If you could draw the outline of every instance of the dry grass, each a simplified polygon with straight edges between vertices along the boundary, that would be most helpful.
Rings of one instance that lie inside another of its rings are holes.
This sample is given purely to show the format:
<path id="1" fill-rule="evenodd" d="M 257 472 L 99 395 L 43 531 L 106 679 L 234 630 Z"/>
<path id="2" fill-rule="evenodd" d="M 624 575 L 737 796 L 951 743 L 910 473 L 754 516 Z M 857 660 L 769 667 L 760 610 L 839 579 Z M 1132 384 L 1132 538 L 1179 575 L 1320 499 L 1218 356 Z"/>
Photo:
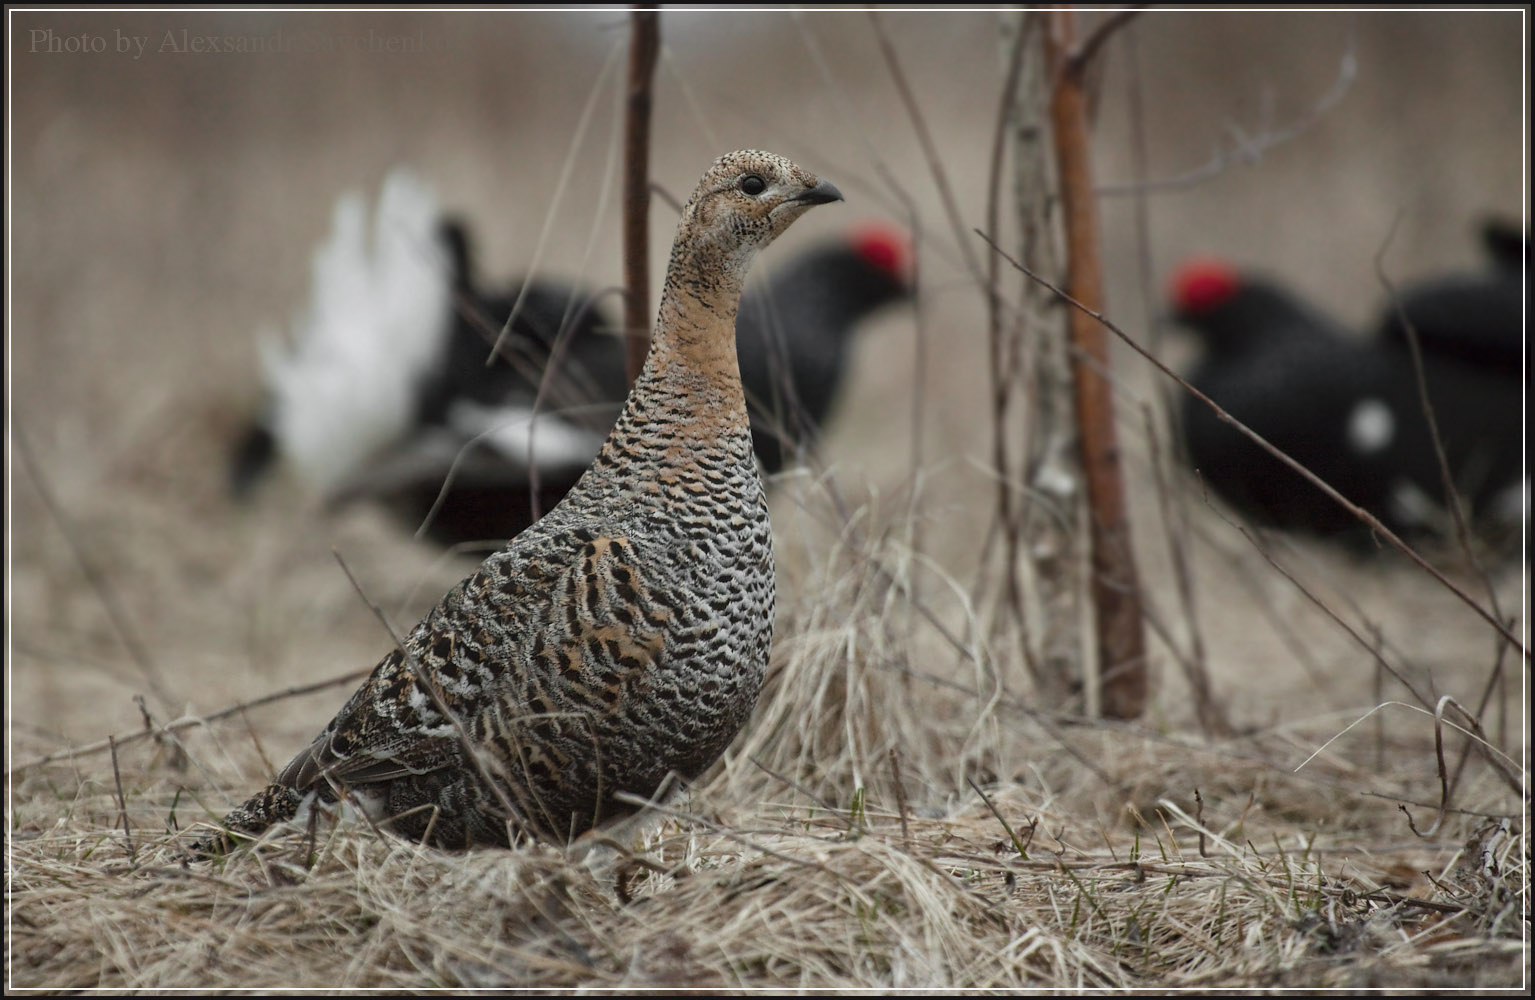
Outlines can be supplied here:
<path id="1" fill-rule="evenodd" d="M 1021 672 L 990 664 L 983 644 L 956 647 L 909 599 L 923 571 L 899 536 L 873 546 L 849 528 L 841 545 L 801 536 L 819 553 L 782 612 L 773 673 L 751 729 L 712 776 L 658 811 L 645 828 L 563 850 L 546 847 L 453 854 L 417 847 L 355 824 L 275 834 L 219 863 L 187 861 L 188 828 L 216 817 L 229 789 L 254 786 L 263 771 L 252 730 L 236 716 L 18 772 L 13 793 L 10 895 L 13 987 L 151 989 L 186 987 L 561 988 L 967 989 L 1518 986 L 1526 966 L 1528 852 L 1519 796 L 1493 770 L 1473 761 L 1449 815 L 1429 839 L 1414 838 L 1394 802 L 1433 802 L 1430 720 L 1399 711 L 1387 731 L 1388 767 L 1369 766 L 1370 743 L 1343 739 L 1296 772 L 1327 732 L 1317 723 L 1214 742 L 1020 709 Z M 1434 809 L 1413 804 L 1419 827 L 1428 827 Z M 335 703 L 334 690 L 303 697 Z"/>
<path id="2" fill-rule="evenodd" d="M 350 53 L 228 60 L 35 58 L 16 35 L 12 408 L 34 461 L 13 464 L 8 593 L 8 985 L 14 989 L 541 988 L 607 990 L 1521 988 L 1529 982 L 1527 663 L 1505 652 L 1487 625 L 1391 552 L 1369 561 L 1278 538 L 1251 542 L 1145 440 L 1162 388 L 1144 364 L 1119 364 L 1118 401 L 1152 641 L 1155 699 L 1139 725 L 1086 719 L 1079 691 L 1041 692 L 1025 652 L 1074 678 L 1082 671 L 1080 531 L 1037 481 L 1013 491 L 1050 531 L 1019 535 L 1021 614 L 1010 618 L 992 519 L 999 477 L 990 453 L 985 306 L 955 241 L 983 212 L 1001 67 L 996 19 L 882 15 L 959 203 L 951 221 L 866 15 L 758 19 L 747 44 L 706 19 L 663 22 L 655 174 L 688 179 L 726 144 L 765 144 L 825 170 L 867 214 L 910 215 L 921 231 L 923 294 L 916 314 L 885 317 L 860 345 L 856 377 L 823 450 L 829 472 L 785 476 L 770 498 L 779 542 L 780 608 L 770 681 L 751 725 L 713 773 L 615 842 L 448 855 L 358 827 L 281 831 L 217 864 L 187 862 L 184 846 L 315 734 L 355 684 L 325 682 L 371 665 L 391 641 L 335 565 L 335 548 L 397 625 L 408 625 L 470 565 L 413 543 L 376 511 L 319 512 L 288 483 L 241 510 L 223 494 L 223 457 L 255 394 L 250 335 L 302 298 L 305 261 L 340 190 L 372 185 L 401 159 L 427 165 L 452 204 L 484 220 L 487 272 L 511 275 L 527 265 L 553 191 L 570 184 L 546 258 L 560 274 L 612 220 L 591 208 L 605 154 L 571 149 L 572 124 L 619 33 L 599 14 L 556 37 L 554 19 L 390 17 L 275 18 L 289 32 L 425 31 L 449 48 L 411 62 Z M 1471 260 L 1464 223 L 1477 212 L 1522 204 L 1521 78 L 1515 34 L 1442 16 L 1360 19 L 1358 81 L 1304 138 L 1237 165 L 1255 128 L 1301 120 L 1329 90 L 1344 32 L 1324 17 L 1177 19 L 1153 11 L 1136 21 L 1150 161 L 1125 155 L 1125 67 L 1116 48 L 1101 109 L 1103 181 L 1180 176 L 1223 149 L 1230 168 L 1142 205 L 1104 199 L 1113 317 L 1136 334 L 1151 327 L 1150 274 L 1188 251 L 1227 252 L 1286 273 L 1358 322 L 1374 299 L 1374 252 L 1403 213 L 1401 275 Z M 1480 714 L 1503 768 L 1442 725 L 1453 794 L 1442 821 L 1433 706 L 1445 694 L 1476 711 L 1499 655 L 1506 675 Z M 1526 635 L 1527 567 L 1502 565 L 1489 585 Z M 161 32 L 181 19 L 62 18 L 60 30 Z M 1443 74 L 1422 73 L 1452 33 L 1465 47 Z M 1036 401 L 1021 389 L 1006 417 L 1018 439 Z M 272 30 L 232 14 L 207 21 L 221 31 Z M 617 257 L 586 274 L 594 287 L 614 283 Z M 1488 587 L 1462 569 L 1453 578 L 1481 601 Z"/>
<path id="3" fill-rule="evenodd" d="M 550 848 L 451 856 L 352 827 L 277 837 L 220 865 L 188 864 L 163 828 L 178 776 L 135 774 L 125 787 L 131 834 L 121 832 L 118 796 L 104 777 L 37 773 L 24 782 L 12 847 L 12 985 L 18 987 L 480 987 L 969 988 L 1321 986 L 1342 987 L 1516 986 L 1522 972 L 1527 848 L 1519 828 L 1492 841 L 1486 862 L 1449 840 L 1486 825 L 1472 816 L 1450 821 L 1444 837 L 1420 844 L 1394 830 L 1361 829 L 1355 773 L 1301 781 L 1254 757 L 1094 731 L 1080 743 L 1110 761 L 1115 787 L 1080 791 L 1081 772 L 1046 747 L 1029 778 L 992 788 L 991 799 L 1023 843 L 1024 854 L 979 798 L 954 791 L 946 804 L 917 804 L 903 820 L 894 799 L 854 795 L 845 807 L 823 807 L 793 787 L 759 798 L 729 798 L 732 787 L 762 785 L 751 762 L 740 760 L 621 853 L 598 848 L 582 861 Z M 1195 820 L 1194 787 L 1204 801 L 1203 824 Z"/>

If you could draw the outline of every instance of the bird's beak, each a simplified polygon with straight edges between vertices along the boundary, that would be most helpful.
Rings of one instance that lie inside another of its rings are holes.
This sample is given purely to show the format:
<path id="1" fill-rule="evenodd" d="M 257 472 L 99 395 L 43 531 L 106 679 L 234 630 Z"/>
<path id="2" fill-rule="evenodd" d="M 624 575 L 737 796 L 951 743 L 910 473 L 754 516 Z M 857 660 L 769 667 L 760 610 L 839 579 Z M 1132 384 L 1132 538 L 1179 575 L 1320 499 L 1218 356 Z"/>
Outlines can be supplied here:
<path id="1" fill-rule="evenodd" d="M 820 180 L 815 187 L 810 188 L 800 195 L 789 200 L 794 203 L 803 203 L 809 205 L 825 204 L 844 200 L 843 195 L 837 187 L 828 181 Z"/>

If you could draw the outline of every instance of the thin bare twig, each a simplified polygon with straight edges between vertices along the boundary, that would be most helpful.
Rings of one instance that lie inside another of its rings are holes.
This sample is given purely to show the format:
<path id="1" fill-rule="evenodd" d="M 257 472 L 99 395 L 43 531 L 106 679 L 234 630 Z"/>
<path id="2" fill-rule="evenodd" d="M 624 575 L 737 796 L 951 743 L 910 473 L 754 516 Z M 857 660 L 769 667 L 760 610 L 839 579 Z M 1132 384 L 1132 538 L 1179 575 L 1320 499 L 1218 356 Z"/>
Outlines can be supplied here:
<path id="1" fill-rule="evenodd" d="M 120 814 L 120 821 L 130 857 L 137 855 L 129 821 L 115 741 L 109 736 L 108 741 Z"/>
<path id="2" fill-rule="evenodd" d="M 1492 612 L 1501 620 L 1506 620 L 1490 575 L 1475 552 L 1469 527 L 1449 463 L 1429 394 L 1418 331 L 1407 315 L 1395 286 L 1386 273 L 1384 258 L 1400 220 L 1399 215 L 1373 260 L 1378 279 L 1385 289 L 1391 307 L 1404 331 L 1412 362 L 1420 405 L 1428 425 L 1447 507 L 1451 515 L 1457 543 L 1467 561 L 1483 584 Z M 1504 673 L 1504 649 L 1501 642 L 1477 708 L 1477 719 L 1482 717 L 1495 690 L 1501 687 Z M 1452 787 L 1457 783 L 1471 751 L 1469 743 L 1462 751 L 1451 782 Z"/>
<path id="3" fill-rule="evenodd" d="M 149 688 L 165 707 L 174 704 L 163 683 L 157 666 L 149 654 L 147 647 L 140 641 L 107 576 L 98 566 L 81 542 L 78 528 L 68 516 L 54 495 L 40 465 L 33 455 L 29 441 L 21 426 L 12 423 L 13 446 L 46 509 L 57 525 L 78 567 L 106 614 L 115 633 L 140 671 Z"/>
<path id="4" fill-rule="evenodd" d="M 1512 819 L 1522 815 L 1518 811 L 1498 813 L 1454 807 L 1445 807 L 1445 813 L 1483 819 Z M 1403 798 L 1403 796 L 1365 790 L 1357 792 L 1360 796 L 1379 799 L 1390 802 L 1415 806 L 1422 808 L 1433 809 L 1439 808 L 1438 804 Z"/>
<path id="5" fill-rule="evenodd" d="M 575 330 L 581 326 L 586 316 L 601 298 L 609 294 L 623 295 L 623 288 L 611 286 L 590 295 L 577 310 L 576 305 L 579 293 L 573 288 L 568 298 L 565 311 L 555 342 L 544 359 L 532 410 L 532 420 L 537 421 L 546 396 L 555 382 L 551 374 L 563 371 L 563 356 Z M 618 143 L 610 142 L 592 222 L 580 264 L 584 270 L 599 239 L 601 219 L 605 217 L 618 150 Z M 530 424 L 526 452 L 530 520 L 535 521 L 542 517 L 541 488 L 541 471 L 534 454 L 536 437 Z M 589 376 L 586 396 L 596 399 L 603 394 Z"/>
<path id="6" fill-rule="evenodd" d="M 892 746 L 888 752 L 897 799 L 902 838 L 904 848 L 909 851 L 911 847 L 910 833 L 907 818 L 907 799 L 901 773 L 899 754 L 897 748 Z"/>
<path id="7" fill-rule="evenodd" d="M 1173 573 L 1178 606 L 1184 620 L 1189 650 L 1180 660 L 1197 680 L 1195 688 L 1201 726 L 1210 726 L 1211 719 L 1229 735 L 1231 725 L 1213 698 L 1202 628 L 1193 583 L 1187 496 L 1170 488 L 1168 472 L 1171 454 L 1181 447 L 1174 436 L 1166 452 L 1159 448 L 1158 420 L 1147 406 L 1145 412 L 1151 469 L 1157 493 L 1164 538 Z M 1130 132 L 1130 156 L 1136 178 L 1145 178 L 1148 172 L 1149 150 L 1143 94 L 1144 87 L 1136 31 L 1127 31 L 1123 44 Z M 1149 198 L 1143 190 L 1133 198 L 1136 274 L 1141 300 L 1148 316 L 1157 312 L 1152 287 L 1153 260 Z M 1152 324 L 1149 346 L 1159 352 L 1162 324 Z"/>
<path id="8" fill-rule="evenodd" d="M 1167 464 L 1161 449 L 1154 416 L 1147 407 L 1143 412 L 1147 433 L 1153 479 L 1158 499 L 1158 507 L 1163 521 L 1178 599 L 1188 625 L 1190 650 L 1178 656 L 1195 696 L 1196 717 L 1207 734 L 1225 736 L 1234 731 L 1216 700 L 1208 671 L 1206 654 L 1197 619 L 1191 572 L 1185 549 L 1180 540 L 1174 521 L 1175 505 L 1166 475 Z"/>
<path id="9" fill-rule="evenodd" d="M 1435 813 L 1435 818 L 1429 829 L 1422 831 L 1418 830 L 1411 814 L 1405 804 L 1399 804 L 1399 808 L 1406 818 L 1410 829 L 1422 839 L 1427 839 L 1437 832 L 1445 816 L 1451 795 L 1451 791 L 1443 748 L 1444 709 L 1455 700 L 1449 696 L 1443 696 L 1435 707 L 1434 718 L 1434 742 L 1437 774 L 1440 786 L 1440 798 Z"/>
<path id="10" fill-rule="evenodd" d="M 757 767 L 775 779 L 805 796 L 826 812 L 833 815 L 846 812 L 830 804 L 801 784 L 778 772 L 769 767 L 756 757 L 751 755 L 750 761 Z M 851 821 L 848 829 L 852 828 Z"/>
<path id="11" fill-rule="evenodd" d="M 1349 91 L 1357 74 L 1354 33 L 1350 28 L 1347 48 L 1340 58 L 1337 76 L 1313 106 L 1292 122 L 1277 128 L 1267 129 L 1253 136 L 1242 136 L 1234 125 L 1228 126 L 1231 147 L 1221 146 L 1206 163 L 1174 176 L 1152 180 L 1139 179 L 1129 183 L 1108 183 L 1097 187 L 1097 193 L 1105 197 L 1141 194 L 1158 191 L 1179 190 L 1195 186 L 1219 175 L 1234 164 L 1258 163 L 1269 150 L 1298 138 L 1324 119 Z"/>
<path id="12" fill-rule="evenodd" d="M 979 795 L 985 804 L 1005 830 L 1013 846 L 1021 858 L 1026 861 L 1030 860 L 1027 851 L 1027 844 L 1016 833 L 991 800 L 981 788 L 967 775 L 966 779 L 971 788 Z M 1030 840 L 1037 826 L 1036 820 L 1030 830 Z"/>
<path id="13" fill-rule="evenodd" d="M 1005 603 L 1020 634 L 1025 664 L 1037 685 L 1044 681 L 1031 650 L 1021 577 L 1022 518 L 1016 508 L 1007 420 L 1015 385 L 1013 366 L 1004 359 L 1020 354 L 1021 319 L 1012 324 L 1009 337 L 1004 341 L 1000 262 L 994 255 L 988 255 L 986 273 L 992 412 L 993 461 L 997 479 L 997 500 L 994 524 L 1001 531 L 1003 543 L 1002 564 L 1005 592 Z M 994 132 L 988 186 L 986 216 L 991 232 L 1000 231 L 1000 188 L 1007 135 L 1017 107 L 1017 93 L 1029 37 L 1039 20 L 1021 15 L 1009 57 L 1003 93 Z"/>
<path id="14" fill-rule="evenodd" d="M 586 133 L 604 88 L 607 77 L 615 64 L 620 49 L 616 44 L 610 52 L 601 70 L 594 81 L 592 89 L 578 119 L 555 189 L 549 197 L 547 212 L 533 251 L 528 269 L 529 273 L 537 273 L 547 241 L 554 227 L 569 179 L 575 174 L 575 166 Z M 521 311 L 523 303 L 532 286 L 532 282 L 524 282 L 495 342 L 486 357 L 486 367 L 494 364 Z"/>
<path id="15" fill-rule="evenodd" d="M 1227 583 L 1245 591 L 1259 614 L 1271 629 L 1286 651 L 1302 669 L 1315 689 L 1320 692 L 1330 690 L 1331 676 L 1319 662 L 1301 627 L 1280 613 L 1260 583 L 1260 576 L 1246 571 L 1240 551 L 1225 544 L 1208 530 L 1185 520 L 1197 540 L 1220 556 L 1215 565 L 1225 573 Z M 1228 525 L 1235 525 L 1212 500 L 1200 474 L 1193 470 L 1199 494 L 1204 505 Z M 1243 538 L 1244 543 L 1251 548 L 1253 538 Z"/>
<path id="16" fill-rule="evenodd" d="M 1358 644 L 1369 653 L 1377 664 L 1399 682 L 1426 708 L 1431 706 L 1430 700 L 1415 687 L 1409 679 L 1386 660 L 1378 645 L 1370 642 L 1349 624 L 1322 599 L 1303 583 L 1254 538 L 1247 526 L 1232 523 L 1242 533 L 1270 565 L 1294 585 L 1309 601 L 1330 618 Z"/>
<path id="17" fill-rule="evenodd" d="M 1412 363 L 1420 407 L 1427 422 L 1445 501 L 1454 525 L 1457 542 L 1487 589 L 1494 612 L 1502 618 L 1495 591 L 1471 544 L 1469 527 L 1449 463 L 1428 389 L 1418 332 L 1406 314 L 1395 286 L 1385 271 L 1384 257 L 1401 219 L 1398 215 L 1373 260 L 1376 274 L 1386 292 L 1390 306 L 1403 328 Z"/>
<path id="18" fill-rule="evenodd" d="M 985 283 L 985 273 L 964 235 L 963 218 L 936 144 L 929 131 L 916 99 L 902 68 L 899 57 L 878 13 L 870 10 L 869 16 L 886 63 L 916 133 L 930 171 L 938 188 L 945 212 L 963 256 L 968 271 L 978 283 Z"/>
<path id="19" fill-rule="evenodd" d="M 1115 12 L 1096 25 L 1093 30 L 1069 55 L 1070 72 L 1077 73 L 1085 72 L 1104 44 L 1116 33 L 1144 12 L 1144 6 L 1137 6 Z"/>
<path id="20" fill-rule="evenodd" d="M 1245 881 L 1253 881 L 1220 865 L 1202 866 L 1141 861 L 1064 860 L 1059 858 L 1047 860 L 999 859 L 974 854 L 944 852 L 937 857 L 964 861 L 977 867 L 1007 870 L 1030 870 L 1045 873 L 1063 873 L 1070 877 L 1074 872 L 1123 871 L 1143 877 L 1148 874 L 1173 876 L 1180 879 L 1239 878 Z M 1343 898 L 1349 897 L 1390 906 L 1407 906 L 1448 914 L 1464 913 L 1465 907 L 1409 896 L 1388 890 L 1359 891 L 1350 887 L 1324 884 L 1313 886 L 1316 892 Z M 1257 881 L 1292 889 L 1294 883 L 1282 876 L 1273 875 Z"/>
<path id="21" fill-rule="evenodd" d="M 625 291 L 626 368 L 631 385 L 638 377 L 649 349 L 650 335 L 648 244 L 649 175 L 650 126 L 654 75 L 660 47 L 659 14 L 655 9 L 635 9 L 631 16 L 631 39 L 625 119 L 623 207 L 623 244 Z"/>
<path id="22" fill-rule="evenodd" d="M 1196 821 L 1198 833 L 1199 852 L 1201 857 L 1205 858 L 1209 857 L 1207 842 L 1207 835 L 1203 819 L 1203 799 L 1197 786 L 1194 791 L 1196 809 Z"/>
<path id="23" fill-rule="evenodd" d="M 845 877 L 817 861 L 809 860 L 782 853 L 752 840 L 735 831 L 705 819 L 700 816 L 669 808 L 654 800 L 622 791 L 616 791 L 613 796 L 614 801 L 634 806 L 642 810 L 653 811 L 696 824 L 749 848 L 788 863 L 813 869 L 831 877 L 839 883 L 845 882 Z"/>
<path id="24" fill-rule="evenodd" d="M 241 702 L 210 714 L 176 720 L 156 727 L 113 736 L 93 743 L 57 751 L 8 767 L 7 774 L 12 775 L 57 761 L 90 755 L 133 742 L 148 738 L 154 738 L 210 723 L 267 704 L 357 682 L 371 672 L 370 668 L 349 672 L 320 682 L 292 687 L 247 701 Z"/>

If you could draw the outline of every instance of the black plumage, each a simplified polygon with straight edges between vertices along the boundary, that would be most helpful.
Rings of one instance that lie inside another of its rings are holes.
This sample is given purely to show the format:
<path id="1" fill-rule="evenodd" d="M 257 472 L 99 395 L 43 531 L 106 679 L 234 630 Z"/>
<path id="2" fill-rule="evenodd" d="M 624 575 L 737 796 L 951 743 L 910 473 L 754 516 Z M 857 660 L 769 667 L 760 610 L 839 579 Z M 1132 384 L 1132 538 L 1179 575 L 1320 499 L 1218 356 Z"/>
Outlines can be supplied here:
<path id="1" fill-rule="evenodd" d="M 1185 266 L 1175 281 L 1174 316 L 1199 337 L 1205 351 L 1188 380 L 1235 417 L 1400 535 L 1448 531 L 1443 479 L 1410 355 L 1400 341 L 1359 337 L 1276 285 L 1209 261 Z M 1474 520 L 1493 522 L 1519 517 L 1522 454 L 1519 380 L 1458 357 L 1434 354 L 1425 358 L 1427 393 L 1454 486 Z M 1266 524 L 1362 541 L 1368 537 L 1357 518 L 1218 417 L 1195 396 L 1183 398 L 1180 420 L 1189 460 L 1203 482 L 1239 510 Z"/>
<path id="2" fill-rule="evenodd" d="M 1404 284 L 1382 305 L 1376 336 L 1383 343 L 1407 343 L 1406 330 L 1415 330 L 1423 352 L 1502 370 L 1516 376 L 1524 365 L 1524 276 L 1527 263 L 1527 247 L 1522 231 L 1499 219 L 1483 224 L 1481 235 L 1487 261 L 1482 268 L 1432 276 Z"/>
<path id="3" fill-rule="evenodd" d="M 846 376 L 852 339 L 861 321 L 876 310 L 910 296 L 908 253 L 904 237 L 886 227 L 869 227 L 795 255 L 744 296 L 736 330 L 741 369 L 751 415 L 754 449 L 769 474 L 795 463 L 799 452 L 813 446 L 818 432 L 830 414 Z"/>
<path id="4" fill-rule="evenodd" d="M 411 274 L 422 297 L 438 304 L 413 309 L 418 336 L 428 341 L 407 373 L 411 389 L 386 431 L 360 427 L 357 440 L 385 439 L 368 452 L 332 449 L 319 461 L 302 461 L 309 424 L 335 420 L 327 407 L 314 405 L 310 383 L 329 384 L 305 369 L 277 384 L 268 407 L 235 447 L 231 478 L 241 496 L 283 455 L 299 451 L 301 469 L 333 505 L 367 497 L 395 510 L 413 530 L 421 529 L 440 542 L 500 541 L 521 531 L 564 496 L 589 464 L 628 391 L 624 347 L 603 295 L 545 278 L 498 289 L 476 274 L 471 232 L 463 220 L 447 219 L 424 232 L 419 211 L 398 239 L 431 247 L 437 276 Z M 769 474 L 797 460 L 812 446 L 845 378 L 851 337 L 864 316 L 909 294 L 909 251 L 903 236 L 886 227 L 871 226 L 804 252 L 744 293 L 736 336 L 756 453 Z M 323 303 L 351 279 L 344 269 L 319 270 L 312 296 Z M 312 322 L 299 330 L 298 341 L 338 336 Z M 313 351 L 313 365 L 328 365 L 348 351 Z M 365 410 L 351 420 L 378 419 L 375 411 Z M 340 310 L 312 309 L 310 313 L 329 317 Z M 400 284 L 391 274 L 373 282 Z M 364 316 L 361 324 L 391 321 Z M 389 219 L 397 230 L 402 212 Z"/>

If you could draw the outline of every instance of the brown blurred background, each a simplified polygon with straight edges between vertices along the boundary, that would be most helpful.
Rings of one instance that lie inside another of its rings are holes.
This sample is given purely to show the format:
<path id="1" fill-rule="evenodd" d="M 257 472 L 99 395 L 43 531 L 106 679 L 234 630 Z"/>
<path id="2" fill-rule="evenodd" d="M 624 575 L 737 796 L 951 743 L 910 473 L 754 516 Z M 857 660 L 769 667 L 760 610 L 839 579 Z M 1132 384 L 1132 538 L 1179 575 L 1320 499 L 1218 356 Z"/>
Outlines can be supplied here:
<path id="1" fill-rule="evenodd" d="M 71 14 L 11 11 L 10 374 L 12 428 L 24 436 L 36 470 L 11 453 L 11 712 L 15 750 L 39 750 L 136 726 L 140 691 L 158 718 L 226 704 L 371 663 L 389 643 L 332 559 L 339 548 L 369 593 L 405 624 L 464 570 L 364 508 L 325 516 L 295 490 L 269 489 L 254 508 L 239 509 L 224 496 L 225 452 L 259 397 L 258 329 L 285 323 L 307 295 L 311 251 L 328 230 L 333 201 L 350 188 L 373 194 L 392 167 L 409 164 L 476 227 L 485 274 L 508 279 L 533 267 L 606 285 L 619 280 L 616 144 L 627 20 L 622 12 Z M 1224 155 L 1229 165 L 1198 181 L 1157 188 L 1144 203 L 1149 259 L 1136 250 L 1136 199 L 1117 193 L 1102 203 L 1110 311 L 1128 331 L 1147 339 L 1163 279 L 1186 253 L 1216 253 L 1275 275 L 1346 321 L 1363 325 L 1382 299 L 1374 258 L 1390 238 L 1387 267 L 1396 280 L 1477 262 L 1472 226 L 1487 212 L 1518 217 L 1525 202 L 1523 13 L 1147 13 L 1107 47 L 1095 147 L 1099 184 L 1116 191 L 1137 181 L 1132 105 L 1143 106 L 1145 177 L 1180 178 Z M 805 220 L 763 263 L 855 221 L 902 213 L 885 171 L 914 199 L 922 231 L 921 316 L 895 309 L 870 326 L 822 457 L 855 495 L 900 493 L 911 480 L 914 385 L 924 393 L 922 445 L 933 558 L 961 575 L 974 562 L 991 504 L 984 311 L 962 269 L 932 176 L 866 13 L 666 13 L 653 135 L 655 181 L 681 198 L 714 155 L 746 145 L 778 150 L 835 181 L 848 203 Z M 1240 718 L 1262 722 L 1371 700 L 1367 658 L 1244 550 L 1234 530 L 1205 514 L 1221 543 L 1203 556 L 1197 577 L 1219 691 Z M 1004 65 L 997 12 L 879 14 L 938 146 L 967 228 L 980 225 Z M 1472 701 L 1493 645 L 1477 621 L 1416 575 L 1308 549 L 1317 580 L 1448 689 Z M 257 724 L 280 758 L 331 714 L 341 694 L 296 702 Z M 1166 567 L 1144 492 L 1137 504 L 1147 589 L 1167 594 Z M 1125 352 L 1120 368 L 1137 399 L 1157 400 L 1146 365 Z M 675 214 L 660 200 L 652 209 L 654 253 L 663 261 Z M 1177 674 L 1164 666 L 1161 714 L 1180 719 Z M 1309 128 L 1245 161 L 1239 152 L 1313 117 Z M 74 551 L 80 548 L 118 610 L 115 625 Z M 178 52 L 186 38 L 265 50 Z M 1348 57 L 1355 63 L 1347 89 L 1318 116 Z M 919 330 L 933 360 L 919 380 L 912 367 Z M 541 262 L 533 251 L 551 210 L 553 227 Z M 1288 620 L 1304 641 L 1281 637 L 1272 619 Z M 601 82 L 584 136 L 577 125 Z"/>

